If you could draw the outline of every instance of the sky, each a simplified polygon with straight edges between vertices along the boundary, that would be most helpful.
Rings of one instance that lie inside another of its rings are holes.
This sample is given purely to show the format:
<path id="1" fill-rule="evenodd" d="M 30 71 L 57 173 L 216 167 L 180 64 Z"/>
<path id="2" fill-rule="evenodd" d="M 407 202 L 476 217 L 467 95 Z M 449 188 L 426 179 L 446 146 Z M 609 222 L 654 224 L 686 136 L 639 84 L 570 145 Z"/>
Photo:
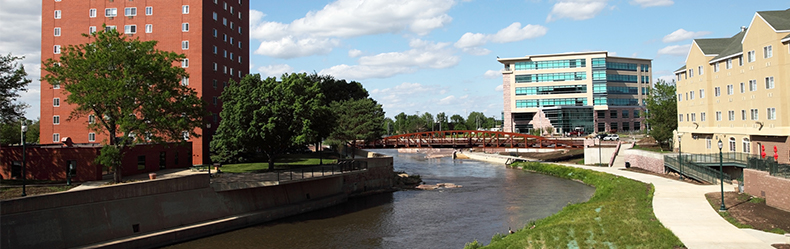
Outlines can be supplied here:
<path id="1" fill-rule="evenodd" d="M 500 70 L 504 67 L 496 59 L 542 54 L 591 51 L 607 51 L 614 56 L 653 59 L 653 77 L 669 80 L 673 78 L 672 72 L 683 66 L 693 38 L 728 38 L 739 32 L 741 26 L 748 26 L 757 11 L 788 9 L 787 1 L 773 0 L 749 1 L 737 0 L 484 0 L 302 0 L 280 1 L 250 0 L 250 72 L 273 77 L 295 72 L 317 73 L 360 82 L 383 107 L 389 118 L 403 112 L 410 115 L 425 112 L 467 115 L 475 111 L 499 118 L 503 109 L 502 77 Z M 41 0 L 0 0 L 0 53 L 26 57 L 22 63 L 33 81 L 20 99 L 32 107 L 26 110 L 26 117 L 33 120 L 39 117 L 40 79 Z"/>

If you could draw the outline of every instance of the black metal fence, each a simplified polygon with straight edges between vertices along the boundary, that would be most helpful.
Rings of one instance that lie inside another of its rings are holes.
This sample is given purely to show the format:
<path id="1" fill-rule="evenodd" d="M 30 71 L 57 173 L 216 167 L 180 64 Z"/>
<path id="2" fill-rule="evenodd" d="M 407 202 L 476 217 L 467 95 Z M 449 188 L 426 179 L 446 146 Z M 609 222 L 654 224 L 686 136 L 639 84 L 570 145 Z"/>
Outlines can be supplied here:
<path id="1" fill-rule="evenodd" d="M 328 176 L 356 171 L 366 170 L 368 167 L 367 162 L 363 161 L 349 160 L 341 160 L 334 164 L 297 168 L 279 170 L 275 170 L 276 178 L 276 182 L 281 182 L 305 179 L 308 178 Z"/>
<path id="2" fill-rule="evenodd" d="M 758 170 L 768 172 L 773 176 L 786 178 L 790 179 L 790 165 L 786 164 L 781 164 L 775 161 L 773 157 L 762 158 L 758 155 L 734 152 L 728 152 L 726 153 L 721 153 L 721 163 L 728 166 L 734 165 L 740 167 Z M 717 166 L 720 162 L 720 157 L 719 153 L 711 153 L 709 154 L 681 154 L 680 157 L 685 167 L 687 163 L 690 165 L 707 166 Z M 672 167 L 672 163 L 677 164 L 676 156 L 667 155 L 665 158 L 665 163 L 669 157 L 671 162 L 666 164 Z"/>

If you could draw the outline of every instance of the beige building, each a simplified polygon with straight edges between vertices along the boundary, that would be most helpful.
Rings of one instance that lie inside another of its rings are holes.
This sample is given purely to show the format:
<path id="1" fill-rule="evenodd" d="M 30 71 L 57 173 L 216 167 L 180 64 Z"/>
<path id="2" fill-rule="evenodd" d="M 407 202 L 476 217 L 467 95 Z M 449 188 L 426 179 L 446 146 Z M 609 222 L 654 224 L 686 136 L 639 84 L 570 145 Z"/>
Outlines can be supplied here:
<path id="1" fill-rule="evenodd" d="M 743 26 L 740 32 L 729 38 L 707 39 L 694 39 L 686 61 L 686 65 L 675 71 L 678 103 L 678 133 L 681 137 L 682 151 L 692 153 L 718 153 L 717 143 L 720 138 L 723 143 L 723 152 L 739 152 L 759 155 L 761 146 L 765 148 L 766 157 L 773 157 L 776 145 L 779 163 L 789 163 L 790 154 L 790 95 L 790 36 L 790 9 L 778 11 L 762 11 L 755 14 L 748 28 Z"/>
<path id="2" fill-rule="evenodd" d="M 536 116 L 548 118 L 555 132 L 568 132 L 582 127 L 585 133 L 640 130 L 644 128 L 644 101 L 651 86 L 651 60 L 610 56 L 606 51 L 598 51 L 526 56 L 518 58 L 502 58 L 497 60 L 504 65 L 503 76 L 504 111 L 504 131 L 525 133 L 536 127 L 544 126 Z"/>

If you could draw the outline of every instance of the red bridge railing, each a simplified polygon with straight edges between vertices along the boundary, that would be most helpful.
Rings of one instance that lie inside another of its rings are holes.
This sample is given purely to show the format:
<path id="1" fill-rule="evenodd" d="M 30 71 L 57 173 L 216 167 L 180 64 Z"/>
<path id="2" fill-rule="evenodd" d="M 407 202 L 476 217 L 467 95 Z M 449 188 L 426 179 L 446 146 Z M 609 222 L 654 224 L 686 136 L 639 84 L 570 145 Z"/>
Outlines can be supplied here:
<path id="1" fill-rule="evenodd" d="M 414 147 L 419 148 L 423 147 L 432 148 L 471 148 L 475 147 L 492 148 L 583 148 L 583 141 L 578 140 L 562 139 L 530 135 L 526 134 L 491 131 L 465 130 L 455 130 L 453 131 L 440 131 L 411 133 L 386 137 L 369 143 L 361 142 L 357 142 L 356 146 L 362 148 L 405 148 Z"/>

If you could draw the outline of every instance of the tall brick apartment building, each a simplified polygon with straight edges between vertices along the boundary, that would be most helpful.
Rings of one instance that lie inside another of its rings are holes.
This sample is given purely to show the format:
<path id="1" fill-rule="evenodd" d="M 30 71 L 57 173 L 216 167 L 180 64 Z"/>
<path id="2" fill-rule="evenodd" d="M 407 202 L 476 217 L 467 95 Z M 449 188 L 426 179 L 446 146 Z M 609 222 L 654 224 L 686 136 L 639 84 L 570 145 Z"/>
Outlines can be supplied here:
<path id="1" fill-rule="evenodd" d="M 191 77 L 182 79 L 182 83 L 195 89 L 199 97 L 206 102 L 211 115 L 205 119 L 205 125 L 195 131 L 204 136 L 189 139 L 193 146 L 192 164 L 209 164 L 209 142 L 219 122 L 219 116 L 222 106 L 218 99 L 230 78 L 237 81 L 249 72 L 249 31 L 249 2 L 242 0 L 60 0 L 42 0 L 42 34 L 41 41 L 42 60 L 59 57 L 62 50 L 69 45 L 88 43 L 90 39 L 81 35 L 101 29 L 104 24 L 109 28 L 114 28 L 133 39 L 158 41 L 157 49 L 185 54 L 187 59 L 181 63 Z M 89 117 L 73 120 L 67 120 L 74 107 L 65 102 L 67 92 L 42 81 L 41 88 L 41 143 L 57 142 L 68 136 L 74 143 L 98 143 L 107 140 L 107 134 L 97 134 L 87 128 Z"/>

